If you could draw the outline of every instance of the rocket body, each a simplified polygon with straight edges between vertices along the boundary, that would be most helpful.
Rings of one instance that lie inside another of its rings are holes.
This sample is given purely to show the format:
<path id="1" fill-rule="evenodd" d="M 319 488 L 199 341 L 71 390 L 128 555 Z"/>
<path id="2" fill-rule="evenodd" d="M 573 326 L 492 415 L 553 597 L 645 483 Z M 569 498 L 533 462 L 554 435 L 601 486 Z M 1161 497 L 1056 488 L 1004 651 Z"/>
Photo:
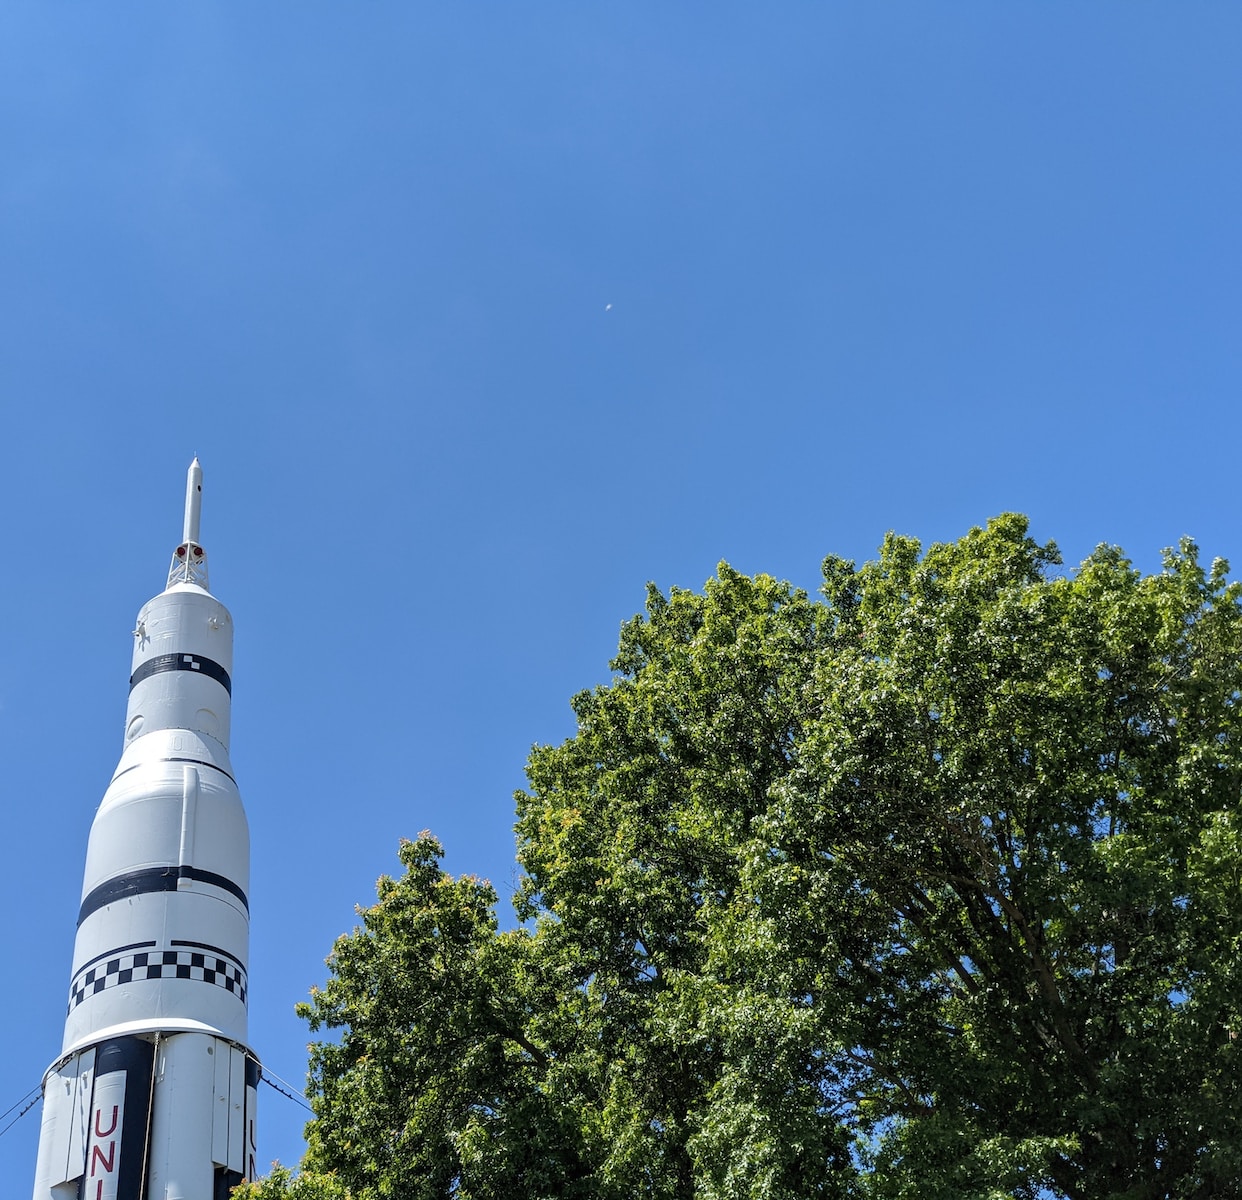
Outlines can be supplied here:
<path id="1" fill-rule="evenodd" d="M 255 1110 L 259 1067 L 247 1041 L 249 833 L 229 757 L 233 625 L 227 609 L 207 590 L 206 555 L 197 543 L 201 473 L 195 460 L 190 472 L 184 541 L 174 555 L 167 588 L 142 607 L 136 626 L 123 752 L 91 826 L 60 1057 L 47 1072 L 34 1200 L 224 1200 L 233 1184 L 255 1175 Z"/>

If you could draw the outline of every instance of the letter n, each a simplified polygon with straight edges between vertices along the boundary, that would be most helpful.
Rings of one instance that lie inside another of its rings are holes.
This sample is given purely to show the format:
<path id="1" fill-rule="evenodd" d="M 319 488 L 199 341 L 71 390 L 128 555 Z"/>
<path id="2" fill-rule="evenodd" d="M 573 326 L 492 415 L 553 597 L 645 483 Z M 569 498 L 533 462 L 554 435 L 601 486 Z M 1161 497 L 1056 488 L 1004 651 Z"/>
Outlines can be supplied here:
<path id="1" fill-rule="evenodd" d="M 109 1174 L 113 1172 L 117 1144 L 115 1140 L 109 1143 L 108 1152 L 106 1157 L 98 1145 L 92 1147 L 90 1175 L 95 1176 L 97 1160 L 103 1162 L 105 1173 Z"/>

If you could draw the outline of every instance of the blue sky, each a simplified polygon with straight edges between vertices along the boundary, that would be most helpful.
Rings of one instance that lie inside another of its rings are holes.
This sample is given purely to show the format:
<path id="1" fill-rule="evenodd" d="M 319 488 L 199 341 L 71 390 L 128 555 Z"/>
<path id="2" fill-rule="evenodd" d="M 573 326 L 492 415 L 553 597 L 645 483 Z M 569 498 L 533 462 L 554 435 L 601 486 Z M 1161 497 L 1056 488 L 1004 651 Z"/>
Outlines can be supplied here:
<path id="1" fill-rule="evenodd" d="M 1075 563 L 1101 540 L 1122 544 L 1145 570 L 1183 533 L 1242 565 L 1237 517 L 1242 231 L 1242 9 L 1223 3 L 883 3 L 532 5 L 50 3 L 12 0 L 0 10 L 0 530 L 2 560 L 0 690 L 7 830 L 0 852 L 8 1046 L 0 1061 L 0 1110 L 35 1085 L 59 1048 L 87 832 L 120 750 L 134 613 L 163 583 L 192 454 L 205 466 L 204 532 L 215 590 L 237 622 L 233 757 L 253 828 L 251 1041 L 273 1071 L 300 1083 L 308 1034 L 292 1013 L 381 873 L 395 869 L 397 840 L 429 827 L 447 843 L 449 868 L 492 877 L 505 903 L 513 884 L 513 797 L 529 747 L 572 734 L 571 694 L 606 679 L 619 625 L 642 606 L 645 582 L 699 588 L 721 559 L 814 589 L 825 553 L 869 558 L 888 528 L 936 541 L 1015 508 Z M 304 1112 L 264 1088 L 260 1157 L 296 1161 Z M 0 1173 L 21 1193 L 33 1176 L 37 1112 L 0 1139 Z"/>

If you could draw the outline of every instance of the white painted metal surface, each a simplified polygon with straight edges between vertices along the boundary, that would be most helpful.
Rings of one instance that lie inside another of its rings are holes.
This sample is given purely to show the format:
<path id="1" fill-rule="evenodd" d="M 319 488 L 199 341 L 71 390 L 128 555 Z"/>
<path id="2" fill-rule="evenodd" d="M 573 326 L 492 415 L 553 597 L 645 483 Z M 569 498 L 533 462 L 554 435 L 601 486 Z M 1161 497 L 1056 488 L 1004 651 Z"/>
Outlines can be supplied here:
<path id="1" fill-rule="evenodd" d="M 141 608 L 134 634 L 131 683 L 121 759 L 94 819 L 88 846 L 61 1056 L 45 1076 L 43 1117 L 34 1200 L 211 1200 L 218 1189 L 252 1172 L 258 1066 L 247 1044 L 249 833 L 229 757 L 233 623 L 227 610 L 207 589 L 206 555 L 199 544 L 202 474 L 197 458 L 188 471 L 183 540 L 174 555 L 167 588 Z M 113 1105 L 124 1117 L 123 1129 L 107 1130 Z M 138 1065 L 104 1074 L 104 1060 Z"/>

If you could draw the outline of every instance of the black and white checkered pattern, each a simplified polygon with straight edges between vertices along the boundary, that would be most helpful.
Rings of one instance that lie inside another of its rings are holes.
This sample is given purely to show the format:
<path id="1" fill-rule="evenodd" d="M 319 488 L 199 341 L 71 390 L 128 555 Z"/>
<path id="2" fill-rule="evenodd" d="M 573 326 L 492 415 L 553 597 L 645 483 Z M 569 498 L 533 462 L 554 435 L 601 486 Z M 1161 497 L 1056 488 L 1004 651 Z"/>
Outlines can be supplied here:
<path id="1" fill-rule="evenodd" d="M 68 1009 L 69 1013 L 88 998 L 112 986 L 139 981 L 166 978 L 188 979 L 222 987 L 238 996 L 244 1005 L 246 998 L 246 973 L 240 965 L 209 951 L 173 950 L 153 950 L 117 954 L 100 960 L 72 980 Z"/>

